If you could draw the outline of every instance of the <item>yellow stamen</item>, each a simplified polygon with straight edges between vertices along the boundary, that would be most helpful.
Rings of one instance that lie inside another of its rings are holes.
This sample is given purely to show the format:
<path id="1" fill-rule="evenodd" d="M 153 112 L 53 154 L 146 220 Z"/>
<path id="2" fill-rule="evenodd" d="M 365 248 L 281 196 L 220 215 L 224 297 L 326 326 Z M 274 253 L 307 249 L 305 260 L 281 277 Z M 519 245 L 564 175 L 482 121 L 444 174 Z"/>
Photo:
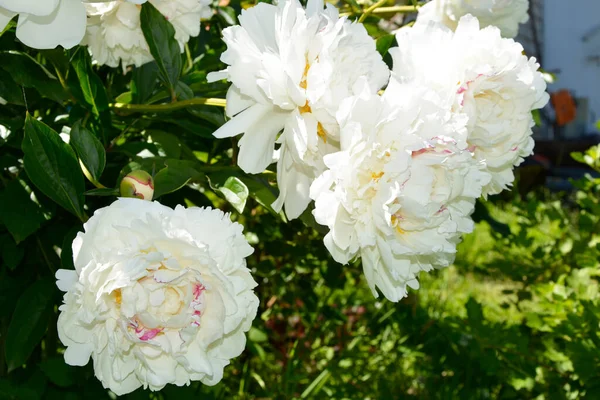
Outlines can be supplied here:
<path id="1" fill-rule="evenodd" d="M 114 291 L 115 301 L 118 305 L 121 305 L 122 301 L 122 296 L 121 289 L 117 289 Z"/>
<path id="2" fill-rule="evenodd" d="M 379 180 L 384 174 L 384 172 L 382 171 L 378 173 L 372 173 L 371 175 L 373 180 Z M 392 220 L 394 217 L 395 216 L 392 216 Z"/>
<path id="3" fill-rule="evenodd" d="M 310 68 L 310 65 L 307 59 L 307 62 L 306 62 L 303 74 L 301 81 L 299 85 L 301 88 L 306 89 L 307 87 L 307 75 Z"/>
<path id="4" fill-rule="evenodd" d="M 391 223 L 394 228 L 395 226 L 396 231 L 400 234 L 402 234 L 406 233 L 399 225 L 399 219 L 395 214 L 391 216 Z"/>
<path id="5" fill-rule="evenodd" d="M 304 106 L 300 107 L 299 109 L 300 113 L 311 113 L 312 111 L 310 106 L 308 102 L 309 101 L 307 101 Z"/>
<path id="6" fill-rule="evenodd" d="M 323 139 L 324 143 L 327 143 L 327 139 L 326 136 L 327 134 L 322 125 L 320 122 L 318 122 L 317 127 L 317 133 L 320 138 Z"/>

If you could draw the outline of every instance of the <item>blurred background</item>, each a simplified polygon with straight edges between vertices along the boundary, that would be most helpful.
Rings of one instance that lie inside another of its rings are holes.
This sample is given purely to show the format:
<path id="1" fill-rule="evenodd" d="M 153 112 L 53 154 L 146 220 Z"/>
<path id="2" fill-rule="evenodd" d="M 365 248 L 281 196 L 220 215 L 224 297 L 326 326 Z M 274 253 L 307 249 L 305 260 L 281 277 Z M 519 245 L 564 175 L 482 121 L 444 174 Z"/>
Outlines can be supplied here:
<path id="1" fill-rule="evenodd" d="M 530 0 L 529 13 L 529 21 L 521 26 L 516 40 L 522 44 L 527 54 L 536 58 L 546 72 L 552 75 L 554 82 L 549 84 L 548 89 L 552 97 L 550 102 L 538 115 L 538 123 L 534 135 L 536 142 L 535 156 L 523 166 L 538 166 L 539 168 L 528 168 L 532 175 L 539 171 L 540 176 L 528 176 L 534 183 L 544 183 L 553 190 L 567 190 L 572 188 L 568 178 L 580 178 L 587 170 L 576 164 L 568 154 L 573 151 L 581 151 L 600 141 L 598 120 L 600 119 L 600 18 L 600 2 L 593 0 L 582 0 L 575 2 L 567 2 L 548 0 Z"/>

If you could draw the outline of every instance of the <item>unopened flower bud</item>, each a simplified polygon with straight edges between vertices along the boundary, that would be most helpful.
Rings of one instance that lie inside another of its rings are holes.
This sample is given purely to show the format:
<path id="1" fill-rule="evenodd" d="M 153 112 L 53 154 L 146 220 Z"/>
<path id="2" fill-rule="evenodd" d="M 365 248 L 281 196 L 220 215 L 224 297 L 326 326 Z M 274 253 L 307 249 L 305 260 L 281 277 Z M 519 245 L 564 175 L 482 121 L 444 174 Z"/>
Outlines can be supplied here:
<path id="1" fill-rule="evenodd" d="M 126 175 L 121 182 L 120 187 L 120 193 L 121 197 L 134 197 L 149 201 L 152 200 L 154 189 L 154 184 L 152 176 L 143 170 L 136 170 Z"/>

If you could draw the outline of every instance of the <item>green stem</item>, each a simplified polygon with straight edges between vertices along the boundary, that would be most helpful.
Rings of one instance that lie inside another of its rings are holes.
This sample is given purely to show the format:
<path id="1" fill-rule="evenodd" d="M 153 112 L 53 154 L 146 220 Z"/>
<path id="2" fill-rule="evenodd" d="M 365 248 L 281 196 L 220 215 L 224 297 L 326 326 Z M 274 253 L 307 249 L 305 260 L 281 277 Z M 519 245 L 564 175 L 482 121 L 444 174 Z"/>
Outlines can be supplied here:
<path id="1" fill-rule="evenodd" d="M 115 110 L 124 111 L 134 113 L 138 112 L 143 113 L 168 112 L 173 111 L 191 106 L 200 105 L 204 105 L 220 107 L 225 107 L 226 103 L 226 99 L 214 98 L 193 98 L 187 100 L 177 101 L 172 103 L 155 105 L 153 104 L 134 104 L 114 103 L 109 106 Z"/>
<path id="2" fill-rule="evenodd" d="M 101 189 L 106 187 L 96 180 L 93 177 L 89 171 L 85 166 L 81 160 L 79 160 L 79 163 L 83 173 L 88 180 L 95 186 Z"/>
<path id="3" fill-rule="evenodd" d="M 187 61 L 188 65 L 186 69 L 186 72 L 192 70 L 193 66 L 193 61 L 189 47 L 187 43 L 186 43 L 184 47 Z"/>
<path id="4" fill-rule="evenodd" d="M 384 7 L 380 7 L 381 4 L 385 4 L 385 2 L 378 2 L 364 11 L 363 14 L 359 20 L 359 22 L 363 22 L 366 17 L 371 14 L 401 13 L 410 13 L 417 12 L 420 7 L 420 5 L 415 6 L 411 5 L 394 6 Z M 351 9 L 349 10 L 347 9 L 339 15 L 346 16 L 359 14 Z"/>
<path id="5" fill-rule="evenodd" d="M 359 23 L 362 23 L 368 16 L 369 15 L 378 8 L 388 2 L 388 0 L 379 0 L 374 4 L 369 7 L 365 10 L 364 9 L 363 13 L 358 20 Z"/>
<path id="6" fill-rule="evenodd" d="M 376 14 L 391 13 L 410 13 L 417 12 L 420 7 L 421 6 L 417 6 L 407 5 L 405 6 L 396 6 L 384 7 L 380 7 L 372 11 L 372 13 Z"/>

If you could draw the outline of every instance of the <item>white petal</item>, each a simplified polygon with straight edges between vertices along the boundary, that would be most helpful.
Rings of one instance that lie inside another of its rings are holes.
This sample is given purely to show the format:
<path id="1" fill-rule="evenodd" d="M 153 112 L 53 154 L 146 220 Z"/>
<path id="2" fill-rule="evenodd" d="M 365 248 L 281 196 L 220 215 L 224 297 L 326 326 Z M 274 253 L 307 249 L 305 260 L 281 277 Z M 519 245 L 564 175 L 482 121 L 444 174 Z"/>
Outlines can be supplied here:
<path id="1" fill-rule="evenodd" d="M 91 344 L 72 344 L 67 347 L 64 354 L 65 362 L 70 365 L 75 366 L 85 366 L 89 361 L 93 348 Z"/>
<path id="2" fill-rule="evenodd" d="M 55 276 L 57 280 L 57 286 L 61 291 L 66 292 L 73 288 L 77 282 L 79 278 L 76 271 L 72 270 L 59 269 L 56 272 Z"/>
<path id="3" fill-rule="evenodd" d="M 284 123 L 288 113 L 275 112 L 265 114 L 262 119 L 253 124 L 246 132 L 239 142 L 240 150 L 238 156 L 238 164 L 246 173 L 260 173 L 264 171 L 267 166 L 273 162 L 273 154 L 276 135 L 283 129 Z"/>
<path id="4" fill-rule="evenodd" d="M 60 0 L 0 0 L 0 7 L 4 8 L 15 13 L 23 13 L 30 14 L 38 16 L 45 16 L 51 14 L 57 7 Z"/>
<path id="5" fill-rule="evenodd" d="M 80 43 L 84 36 L 86 25 L 86 14 L 85 9 L 80 0 L 62 0 L 59 6 L 52 14 L 45 16 L 21 15 L 18 22 L 16 37 L 29 47 L 40 49 L 52 49 L 60 45 L 67 49 L 71 48 Z"/>
<path id="6" fill-rule="evenodd" d="M 235 85 L 232 85 L 229 89 L 226 96 L 226 112 L 227 116 L 231 117 L 252 106 L 255 102 L 249 97 L 243 95 Z"/>
<path id="7" fill-rule="evenodd" d="M 212 134 L 217 138 L 221 138 L 232 137 L 244 132 L 251 126 L 262 118 L 270 111 L 271 107 L 264 106 L 259 104 L 255 104 L 237 115 L 218 129 Z"/>

